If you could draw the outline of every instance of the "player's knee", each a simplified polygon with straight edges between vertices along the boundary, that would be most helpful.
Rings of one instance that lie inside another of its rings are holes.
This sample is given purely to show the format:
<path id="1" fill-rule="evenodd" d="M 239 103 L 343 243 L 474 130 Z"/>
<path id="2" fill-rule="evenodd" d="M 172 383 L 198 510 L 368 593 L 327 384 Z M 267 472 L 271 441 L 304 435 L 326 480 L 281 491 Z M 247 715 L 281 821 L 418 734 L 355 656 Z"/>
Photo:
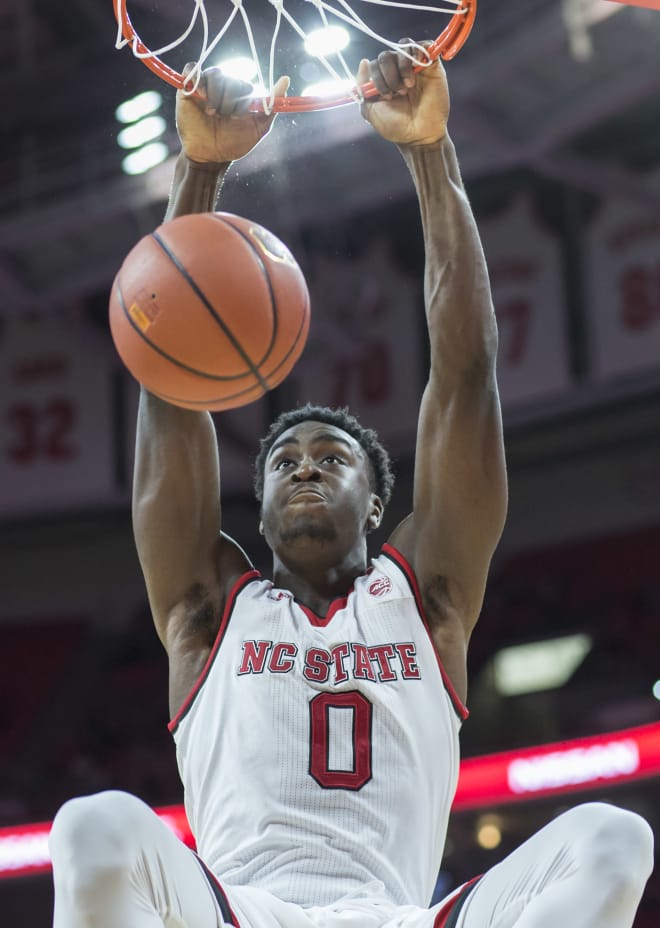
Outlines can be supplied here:
<path id="1" fill-rule="evenodd" d="M 100 882 L 119 878 L 128 871 L 133 856 L 130 852 L 131 825 L 140 811 L 141 801 L 128 794 L 117 791 L 108 791 L 71 800 L 64 804 L 55 817 L 49 838 L 49 848 L 54 869 L 62 875 L 72 892 L 80 899 L 89 892 L 93 893 Z"/>
<path id="2" fill-rule="evenodd" d="M 638 814 L 604 803 L 589 803 L 574 810 L 583 819 L 580 823 L 587 841 L 585 846 L 589 848 L 590 865 L 603 881 L 616 893 L 626 888 L 633 889 L 644 886 L 653 868 L 653 833 L 648 823 Z"/>

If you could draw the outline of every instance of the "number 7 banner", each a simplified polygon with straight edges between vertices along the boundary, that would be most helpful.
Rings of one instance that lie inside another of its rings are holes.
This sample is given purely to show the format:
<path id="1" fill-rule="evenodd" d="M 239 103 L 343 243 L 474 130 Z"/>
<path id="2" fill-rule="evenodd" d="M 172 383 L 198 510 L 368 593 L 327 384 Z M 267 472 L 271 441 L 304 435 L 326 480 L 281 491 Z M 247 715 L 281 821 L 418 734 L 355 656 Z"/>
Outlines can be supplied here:
<path id="1" fill-rule="evenodd" d="M 562 266 L 558 243 L 534 218 L 530 204 L 526 198 L 521 198 L 509 209 L 494 218 L 477 220 L 487 260 L 499 333 L 498 378 L 503 407 L 565 391 L 571 382 L 568 373 Z"/>

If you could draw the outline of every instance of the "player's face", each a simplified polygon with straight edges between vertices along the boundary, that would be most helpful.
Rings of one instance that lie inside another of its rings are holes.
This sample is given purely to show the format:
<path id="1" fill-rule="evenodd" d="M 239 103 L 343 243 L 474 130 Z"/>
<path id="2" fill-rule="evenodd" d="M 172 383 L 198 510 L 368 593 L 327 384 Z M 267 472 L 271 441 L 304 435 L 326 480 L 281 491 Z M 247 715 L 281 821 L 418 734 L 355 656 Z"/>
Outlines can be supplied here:
<path id="1" fill-rule="evenodd" d="M 380 504 L 371 487 L 369 461 L 359 443 L 342 429 L 321 422 L 307 421 L 288 429 L 275 442 L 265 462 L 262 520 L 266 539 L 274 551 L 289 547 L 321 544 L 336 550 L 337 556 L 341 557 L 366 534 L 374 511 Z"/>

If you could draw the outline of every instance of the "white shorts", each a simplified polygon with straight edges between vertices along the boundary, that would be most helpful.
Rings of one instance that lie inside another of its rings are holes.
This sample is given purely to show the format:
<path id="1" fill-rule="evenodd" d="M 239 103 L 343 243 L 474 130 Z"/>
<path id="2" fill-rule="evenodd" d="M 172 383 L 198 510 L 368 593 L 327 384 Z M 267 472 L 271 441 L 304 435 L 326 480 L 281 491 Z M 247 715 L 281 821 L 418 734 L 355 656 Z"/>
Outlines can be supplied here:
<path id="1" fill-rule="evenodd" d="M 112 928 L 129 925 L 133 928 L 310 928 L 455 928 L 451 914 L 460 890 L 431 909 L 409 905 L 398 905 L 382 897 L 347 896 L 330 905 L 306 907 L 279 899 L 265 890 L 248 886 L 229 886 L 220 881 L 145 803 L 128 793 L 110 791 L 66 802 L 55 819 L 49 840 L 55 888 L 54 928 Z"/>
<path id="2" fill-rule="evenodd" d="M 459 888 L 430 909 L 411 905 L 399 905 L 382 898 L 357 898 L 345 897 L 330 905 L 306 907 L 280 900 L 264 890 L 251 887 L 220 887 L 216 880 L 217 897 L 224 896 L 225 906 L 218 897 L 218 906 L 224 923 L 236 928 L 454 928 L 464 901 L 470 895 L 476 880 Z"/>
<path id="3" fill-rule="evenodd" d="M 583 804 L 557 817 L 477 880 L 464 885 L 432 908 L 396 904 L 381 896 L 347 895 L 331 905 L 305 907 L 282 900 L 257 887 L 225 885 L 185 846 L 145 803 L 126 793 L 109 792 L 68 802 L 57 815 L 50 836 L 55 892 L 54 928 L 118 928 L 307 928 L 523 928 L 554 928 L 562 924 L 577 928 L 630 928 L 653 862 L 653 834 L 647 823 L 636 814 L 601 803 Z"/>

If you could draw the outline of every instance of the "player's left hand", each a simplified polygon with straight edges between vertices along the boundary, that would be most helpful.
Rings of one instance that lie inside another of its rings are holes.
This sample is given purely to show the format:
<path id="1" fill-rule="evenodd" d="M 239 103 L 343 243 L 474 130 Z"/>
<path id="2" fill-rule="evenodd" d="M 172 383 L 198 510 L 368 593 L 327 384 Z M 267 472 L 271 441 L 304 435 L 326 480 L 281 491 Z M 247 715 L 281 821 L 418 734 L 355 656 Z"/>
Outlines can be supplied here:
<path id="1" fill-rule="evenodd" d="M 375 59 L 361 61 L 357 76 L 358 83 L 362 84 L 371 79 L 381 95 L 374 101 L 366 100 L 361 107 L 362 115 L 382 137 L 397 144 L 421 146 L 435 144 L 446 135 L 449 110 L 449 96 L 445 72 L 439 60 L 416 73 L 413 69 L 413 63 L 401 53 L 387 50 L 383 52 Z M 403 38 L 399 44 L 411 44 L 412 40 Z"/>

